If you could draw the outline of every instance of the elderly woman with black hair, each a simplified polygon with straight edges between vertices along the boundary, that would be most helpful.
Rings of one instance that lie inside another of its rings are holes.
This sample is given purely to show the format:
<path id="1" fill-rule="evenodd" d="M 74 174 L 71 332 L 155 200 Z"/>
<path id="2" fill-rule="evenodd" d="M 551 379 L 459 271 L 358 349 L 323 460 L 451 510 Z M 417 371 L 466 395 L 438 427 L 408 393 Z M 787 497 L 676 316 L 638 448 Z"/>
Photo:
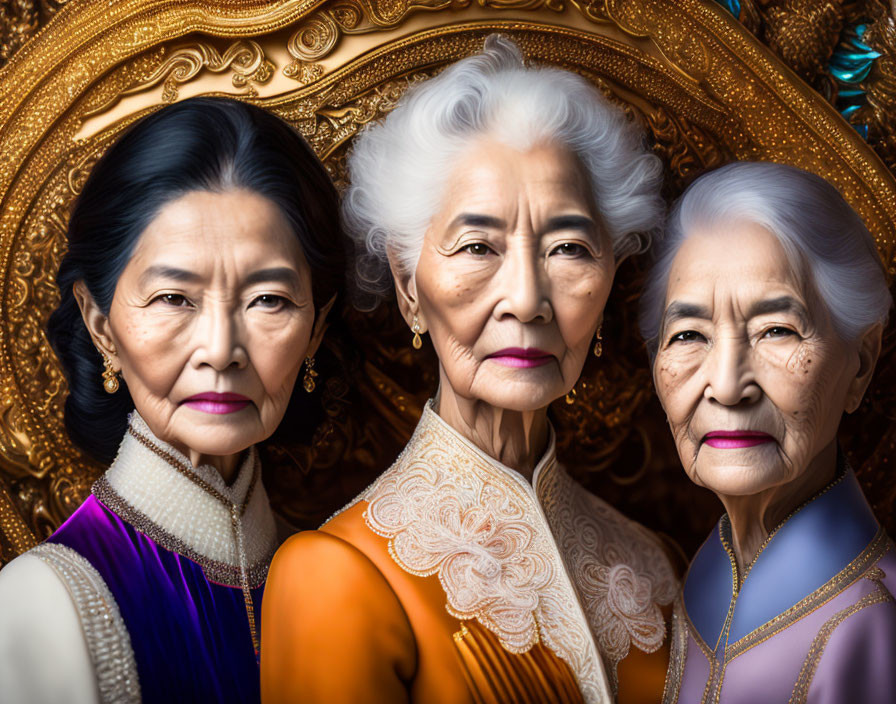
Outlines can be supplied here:
<path id="1" fill-rule="evenodd" d="M 49 324 L 49 336 L 70 382 L 64 422 L 73 441 L 111 467 L 93 486 L 92 495 L 45 543 L 12 561 L 0 574 L 0 684 L 3 702 L 250 702 L 259 700 L 258 637 L 259 608 L 267 570 L 277 543 L 274 518 L 260 478 L 256 445 L 274 434 L 292 400 L 304 359 L 306 391 L 314 388 L 313 354 L 322 340 L 325 316 L 342 289 L 345 259 L 336 194 L 322 166 L 305 143 L 286 123 L 258 108 L 231 100 L 196 98 L 165 108 L 134 125 L 98 162 L 78 198 L 68 228 L 68 248 L 57 276 L 62 299 Z"/>
<path id="2" fill-rule="evenodd" d="M 868 505 L 853 472 L 838 449 L 836 435 L 842 414 L 856 411 L 871 379 L 891 301 L 875 243 L 860 219 L 834 187 L 817 176 L 792 167 L 768 163 L 736 163 L 702 176 L 685 192 L 673 212 L 643 299 L 642 329 L 653 360 L 654 379 L 686 473 L 697 484 L 715 492 L 727 510 L 691 563 L 683 589 L 683 612 L 677 623 L 666 701 L 735 703 L 760 702 L 892 702 L 896 688 L 896 551 Z"/>
<path id="3" fill-rule="evenodd" d="M 574 482 L 557 462 L 547 406 L 573 389 L 589 353 L 602 354 L 598 329 L 618 264 L 645 244 L 638 234 L 654 228 L 661 217 L 660 164 L 644 147 L 641 132 L 582 78 L 557 69 L 526 68 L 514 44 L 494 35 L 481 54 L 464 59 L 410 92 L 384 121 L 359 135 L 349 158 L 350 181 L 343 208 L 362 257 L 359 276 L 369 291 L 394 287 L 412 347 L 419 348 L 426 332 L 438 354 L 440 386 L 399 459 L 365 492 L 318 531 L 302 533 L 285 544 L 274 561 L 264 607 L 262 691 L 266 701 L 322 703 L 610 702 L 657 702 L 662 692 L 668 654 L 663 607 L 671 605 L 678 584 L 659 540 Z"/>

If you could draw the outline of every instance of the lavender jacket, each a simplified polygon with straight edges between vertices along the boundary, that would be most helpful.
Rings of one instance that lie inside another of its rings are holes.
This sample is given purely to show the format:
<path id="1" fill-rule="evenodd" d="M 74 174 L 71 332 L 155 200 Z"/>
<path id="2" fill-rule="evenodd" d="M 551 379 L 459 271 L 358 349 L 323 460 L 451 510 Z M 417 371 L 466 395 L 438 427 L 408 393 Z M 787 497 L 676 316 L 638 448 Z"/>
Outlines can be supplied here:
<path id="1" fill-rule="evenodd" d="M 878 524 L 851 469 L 844 468 L 836 480 L 788 518 L 771 535 L 743 576 L 739 576 L 731 547 L 729 519 L 724 515 L 690 564 L 675 617 L 671 659 L 663 702 L 737 704 L 804 702 L 815 704 L 858 702 L 871 704 L 896 701 L 896 554 L 892 541 Z"/>

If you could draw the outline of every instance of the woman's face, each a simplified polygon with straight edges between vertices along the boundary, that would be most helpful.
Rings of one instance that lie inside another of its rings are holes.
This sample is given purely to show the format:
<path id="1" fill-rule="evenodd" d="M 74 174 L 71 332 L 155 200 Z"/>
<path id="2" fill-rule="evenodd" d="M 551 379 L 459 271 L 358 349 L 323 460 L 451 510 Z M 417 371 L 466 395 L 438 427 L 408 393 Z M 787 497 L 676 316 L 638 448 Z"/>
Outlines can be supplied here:
<path id="1" fill-rule="evenodd" d="M 120 369 L 137 410 L 157 437 L 186 453 L 227 457 L 269 437 L 280 423 L 311 340 L 315 320 L 309 268 L 297 240 L 278 208 L 266 198 L 241 189 L 220 193 L 193 191 L 165 205 L 141 236 L 117 284 L 108 317 L 91 326 L 90 315 L 84 315 L 96 341 L 110 350 L 115 369 Z"/>
<path id="2" fill-rule="evenodd" d="M 697 230 L 686 240 L 672 263 L 653 377 L 686 472 L 695 483 L 724 495 L 750 495 L 800 479 L 817 456 L 834 442 L 842 413 L 857 408 L 867 381 L 858 349 L 837 336 L 825 308 L 813 297 L 808 300 L 804 286 L 789 265 L 778 238 L 757 224 L 741 222 L 711 231 Z"/>
<path id="3" fill-rule="evenodd" d="M 580 374 L 601 317 L 613 281 L 615 262 L 611 242 L 591 201 L 589 183 L 575 155 L 555 145 L 540 145 L 523 152 L 491 140 L 475 144 L 448 177 L 442 205 L 425 236 L 415 275 L 409 279 L 396 273 L 402 309 L 410 324 L 416 314 L 422 331 L 428 332 L 440 360 L 442 381 L 460 396 L 503 409 L 526 411 L 542 408 L 571 389 Z"/>

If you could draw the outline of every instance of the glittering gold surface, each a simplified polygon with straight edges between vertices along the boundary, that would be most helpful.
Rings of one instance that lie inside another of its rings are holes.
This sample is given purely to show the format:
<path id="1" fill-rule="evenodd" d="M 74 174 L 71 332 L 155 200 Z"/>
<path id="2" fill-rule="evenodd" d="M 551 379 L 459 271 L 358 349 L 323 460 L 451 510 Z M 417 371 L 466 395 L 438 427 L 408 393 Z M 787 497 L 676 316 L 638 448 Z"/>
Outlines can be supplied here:
<path id="1" fill-rule="evenodd" d="M 55 528 L 81 501 L 100 470 L 70 446 L 60 419 L 66 385 L 42 329 L 58 298 L 53 278 L 63 250 L 66 215 L 92 164 L 120 131 L 146 111 L 199 92 L 234 95 L 266 107 L 298 127 L 340 184 L 346 151 L 359 127 L 386 114 L 410 84 L 479 49 L 486 35 L 498 30 L 514 38 L 531 61 L 553 64 L 581 73 L 645 126 L 667 168 L 666 196 L 672 197 L 702 171 L 737 158 L 772 159 L 809 168 L 834 182 L 865 219 L 892 274 L 896 272 L 896 181 L 881 161 L 818 93 L 794 75 L 744 27 L 711 0 L 387 0 L 286 1 L 236 0 L 208 2 L 70 0 L 37 34 L 26 11 L 18 25 L 0 12 L 0 59 L 18 49 L 0 74 L 0 563 Z M 572 405 L 555 404 L 562 459 L 589 486 L 627 513 L 672 536 L 691 552 L 722 510 L 711 496 L 690 486 L 679 467 L 635 329 L 635 310 L 644 264 L 636 260 L 623 266 L 607 308 L 602 358 L 589 361 Z M 371 315 L 349 314 L 352 332 L 364 352 L 360 380 L 320 379 L 331 391 L 327 418 L 310 446 L 266 448 L 266 484 L 277 508 L 296 524 L 309 525 L 321 520 L 388 466 L 409 436 L 437 377 L 430 345 L 413 351 L 406 327 L 389 306 Z M 873 388 L 861 409 L 843 425 L 853 433 L 843 438 L 879 516 L 893 529 L 896 480 L 887 466 L 896 438 L 890 417 L 896 401 L 896 341 L 891 331 Z M 877 129 L 892 141 L 894 127 Z M 882 88 L 875 104 L 888 105 Z"/>

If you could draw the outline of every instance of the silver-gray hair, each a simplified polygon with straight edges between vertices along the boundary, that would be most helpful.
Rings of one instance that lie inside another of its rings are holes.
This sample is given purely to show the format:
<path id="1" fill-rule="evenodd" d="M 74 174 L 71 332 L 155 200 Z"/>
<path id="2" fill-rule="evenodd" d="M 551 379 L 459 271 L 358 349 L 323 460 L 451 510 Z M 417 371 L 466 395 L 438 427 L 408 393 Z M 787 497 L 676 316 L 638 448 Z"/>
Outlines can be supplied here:
<path id="1" fill-rule="evenodd" d="M 543 141 L 557 142 L 576 154 L 588 175 L 594 200 L 611 237 L 617 262 L 648 247 L 651 233 L 660 227 L 665 207 L 659 192 L 663 165 L 645 146 L 642 131 L 583 78 L 568 71 L 551 68 L 527 68 L 516 45 L 498 34 L 487 37 L 483 52 L 459 61 L 433 78 L 409 89 L 394 110 L 383 121 L 369 126 L 356 137 L 348 161 L 349 186 L 343 198 L 343 221 L 356 246 L 357 285 L 361 292 L 381 296 L 391 288 L 387 252 L 391 251 L 404 271 L 414 273 L 425 233 L 442 203 L 445 180 L 455 162 L 477 137 L 489 136 L 521 150 Z"/>
<path id="2" fill-rule="evenodd" d="M 765 228 L 779 240 L 791 267 L 805 282 L 807 296 L 816 296 L 827 309 L 837 334 L 845 341 L 854 341 L 875 324 L 886 324 L 892 301 L 881 260 L 872 237 L 861 219 L 835 187 L 819 176 L 794 167 L 775 163 L 737 162 L 703 175 L 691 184 L 673 207 L 668 220 L 665 234 L 655 253 L 656 261 L 647 279 L 640 303 L 640 327 L 652 361 L 657 352 L 670 272 L 674 258 L 686 239 L 699 228 L 705 230 L 739 221 L 755 223 Z"/>

